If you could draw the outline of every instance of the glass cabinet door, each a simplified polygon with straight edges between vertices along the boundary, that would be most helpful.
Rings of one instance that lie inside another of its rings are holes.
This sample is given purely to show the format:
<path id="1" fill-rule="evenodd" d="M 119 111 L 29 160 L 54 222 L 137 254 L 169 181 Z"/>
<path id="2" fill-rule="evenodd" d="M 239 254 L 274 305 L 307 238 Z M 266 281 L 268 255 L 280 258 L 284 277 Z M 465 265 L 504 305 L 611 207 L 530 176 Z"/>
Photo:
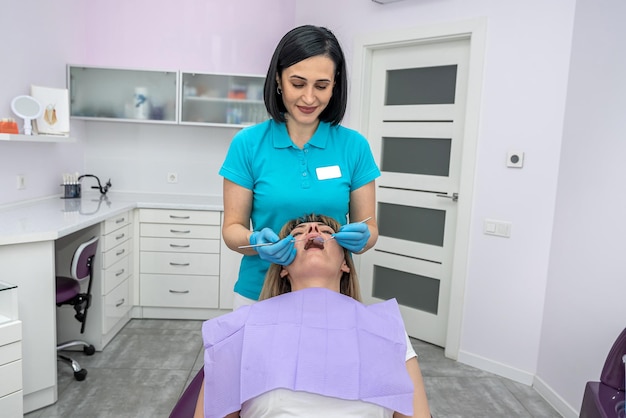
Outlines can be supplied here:
<path id="1" fill-rule="evenodd" d="M 177 91 L 178 71 L 163 71 L 101 68 L 78 66 L 68 66 L 68 87 L 70 94 L 70 117 L 86 119 L 100 119 L 165 123 L 177 123 Z"/>
<path id="2" fill-rule="evenodd" d="M 182 73 L 181 111 L 180 124 L 201 125 L 211 124 L 220 125 L 245 126 L 262 122 L 268 118 L 263 99 L 264 76 L 229 75 L 221 74 Z"/>

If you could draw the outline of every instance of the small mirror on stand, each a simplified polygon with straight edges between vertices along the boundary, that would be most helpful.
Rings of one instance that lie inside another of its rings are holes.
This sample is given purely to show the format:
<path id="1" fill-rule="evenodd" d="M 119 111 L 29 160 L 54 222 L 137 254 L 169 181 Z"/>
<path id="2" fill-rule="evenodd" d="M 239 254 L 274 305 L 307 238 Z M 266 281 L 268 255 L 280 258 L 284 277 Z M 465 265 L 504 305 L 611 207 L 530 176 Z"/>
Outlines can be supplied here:
<path id="1" fill-rule="evenodd" d="M 32 120 L 36 119 L 41 116 L 43 112 L 43 108 L 39 102 L 34 97 L 26 95 L 22 95 L 14 98 L 11 103 L 11 109 L 19 117 L 24 119 L 24 135 L 32 135 Z"/>

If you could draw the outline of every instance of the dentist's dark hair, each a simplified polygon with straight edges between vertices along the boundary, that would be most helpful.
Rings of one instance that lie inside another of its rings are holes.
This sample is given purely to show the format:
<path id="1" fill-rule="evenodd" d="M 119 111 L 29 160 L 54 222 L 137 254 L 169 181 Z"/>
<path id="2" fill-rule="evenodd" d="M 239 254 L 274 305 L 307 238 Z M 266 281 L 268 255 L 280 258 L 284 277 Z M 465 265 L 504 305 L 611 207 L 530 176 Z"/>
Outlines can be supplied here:
<path id="1" fill-rule="evenodd" d="M 304 25 L 293 29 L 283 36 L 275 50 L 270 63 L 264 85 L 264 99 L 266 108 L 270 116 L 277 122 L 285 122 L 285 108 L 282 97 L 279 93 L 277 78 L 281 77 L 284 69 L 311 57 L 320 56 L 325 56 L 331 59 L 335 65 L 335 83 L 333 87 L 333 93 L 329 103 L 319 117 L 321 121 L 336 125 L 340 123 L 345 114 L 348 99 L 347 74 L 344 53 L 335 35 L 327 28 L 310 25 Z"/>

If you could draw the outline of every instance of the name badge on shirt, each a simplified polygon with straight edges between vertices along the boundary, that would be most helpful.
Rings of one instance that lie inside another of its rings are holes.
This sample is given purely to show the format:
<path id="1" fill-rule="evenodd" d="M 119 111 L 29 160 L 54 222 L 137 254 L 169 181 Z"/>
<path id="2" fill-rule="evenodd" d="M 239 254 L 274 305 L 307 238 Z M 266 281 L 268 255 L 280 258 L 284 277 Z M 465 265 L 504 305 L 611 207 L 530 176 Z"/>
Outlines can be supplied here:
<path id="1" fill-rule="evenodd" d="M 336 178 L 341 178 L 341 171 L 338 165 L 333 166 L 321 167 L 316 168 L 316 173 L 318 180 L 324 180 Z"/>

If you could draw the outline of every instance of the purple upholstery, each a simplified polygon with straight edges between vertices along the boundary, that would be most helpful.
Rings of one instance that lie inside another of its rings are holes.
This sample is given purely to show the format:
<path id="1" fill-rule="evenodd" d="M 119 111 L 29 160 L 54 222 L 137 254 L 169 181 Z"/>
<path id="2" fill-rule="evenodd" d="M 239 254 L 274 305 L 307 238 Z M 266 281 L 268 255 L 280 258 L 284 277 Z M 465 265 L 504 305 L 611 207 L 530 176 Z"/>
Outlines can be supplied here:
<path id="1" fill-rule="evenodd" d="M 74 279 L 81 281 L 89 277 L 90 270 L 88 260 L 91 257 L 95 256 L 98 242 L 98 237 L 95 237 L 90 240 L 80 245 L 75 252 L 72 260 L 71 269 L 71 274 Z"/>
<path id="2" fill-rule="evenodd" d="M 202 367 L 185 390 L 178 401 L 171 413 L 169 418 L 192 418 L 194 414 L 197 400 L 204 378 L 204 370 Z"/>
<path id="3" fill-rule="evenodd" d="M 96 253 L 98 241 L 98 237 L 95 237 L 79 246 L 74 253 L 70 269 L 71 277 L 59 276 L 56 277 L 56 303 L 59 304 L 69 302 L 80 293 L 80 282 L 85 279 L 89 278 L 90 272 L 90 268 L 89 259 L 94 257 Z"/>
<path id="4" fill-rule="evenodd" d="M 614 418 L 622 416 L 618 412 L 619 408 L 623 409 L 625 393 L 623 391 L 619 391 L 600 382 L 588 382 L 586 385 L 581 409 L 579 418 Z"/>
<path id="5" fill-rule="evenodd" d="M 56 279 L 56 303 L 58 304 L 66 302 L 70 300 L 80 293 L 80 285 L 78 281 L 73 279 L 74 278 L 57 276 Z"/>
<path id="6" fill-rule="evenodd" d="M 601 374 L 600 381 L 604 384 L 615 389 L 623 391 L 625 390 L 625 370 L 622 358 L 626 353 L 626 327 L 618 337 L 612 347 L 607 357 Z"/>
<path id="7" fill-rule="evenodd" d="M 625 390 L 625 366 L 622 358 L 626 353 L 626 329 L 624 329 L 617 338 L 607 356 L 601 375 L 600 382 L 587 382 L 584 393 L 583 400 L 579 417 L 582 418 L 608 418 L 621 417 L 625 416 L 626 412 L 624 412 L 626 395 Z"/>

